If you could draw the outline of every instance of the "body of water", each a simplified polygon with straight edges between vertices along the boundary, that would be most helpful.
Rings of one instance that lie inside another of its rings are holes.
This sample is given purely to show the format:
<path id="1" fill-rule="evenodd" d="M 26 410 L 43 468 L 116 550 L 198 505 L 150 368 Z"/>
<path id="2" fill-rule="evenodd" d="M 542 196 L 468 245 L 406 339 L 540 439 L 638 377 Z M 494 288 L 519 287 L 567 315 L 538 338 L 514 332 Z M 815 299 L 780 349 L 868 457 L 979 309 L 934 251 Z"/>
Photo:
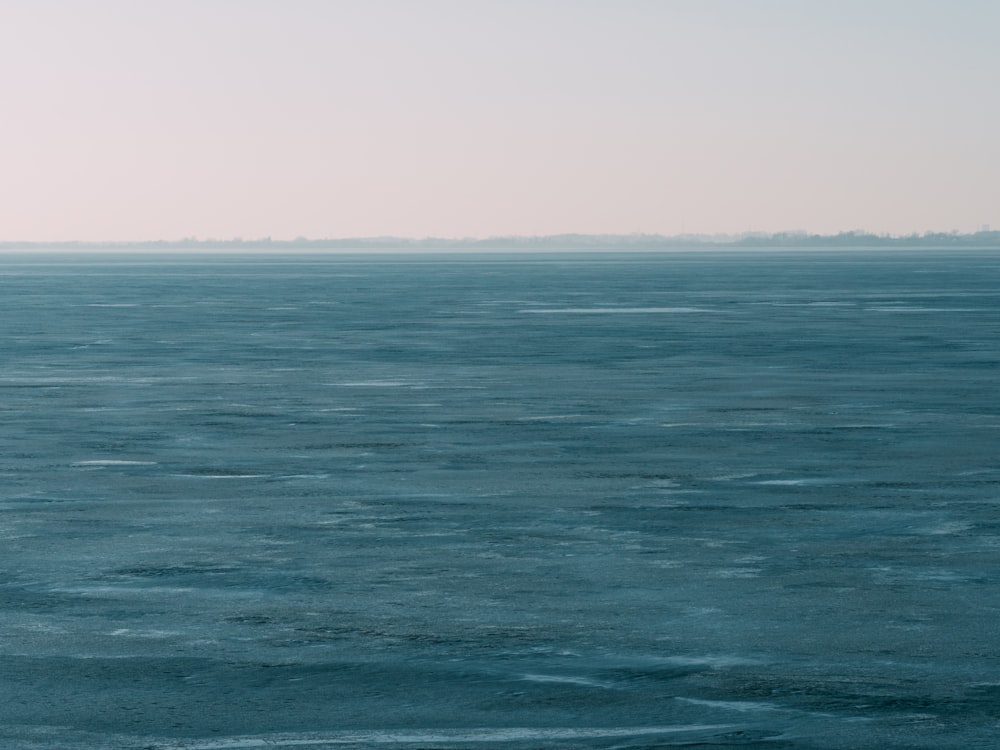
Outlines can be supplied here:
<path id="1" fill-rule="evenodd" d="M 816 252 L 501 256 L 2 256 L 0 278 L 0 745 L 15 750 L 59 748 L 205 750 L 263 747 L 432 748 L 994 748 L 1000 728 L 1000 258 L 996 252 Z"/>

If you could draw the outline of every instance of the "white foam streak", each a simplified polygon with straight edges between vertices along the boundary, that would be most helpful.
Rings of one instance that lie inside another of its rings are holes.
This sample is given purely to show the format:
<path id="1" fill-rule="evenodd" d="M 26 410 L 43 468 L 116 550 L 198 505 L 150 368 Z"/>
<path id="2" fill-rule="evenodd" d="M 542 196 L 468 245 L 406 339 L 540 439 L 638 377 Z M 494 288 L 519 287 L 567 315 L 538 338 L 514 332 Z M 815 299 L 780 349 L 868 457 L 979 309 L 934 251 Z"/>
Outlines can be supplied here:
<path id="1" fill-rule="evenodd" d="M 881 312 L 982 312 L 974 308 L 944 308 L 900 306 L 884 306 L 882 307 L 869 307 L 867 310 Z"/>
<path id="2" fill-rule="evenodd" d="M 576 685 L 586 687 L 591 687 L 609 689 L 615 687 L 612 684 L 584 677 L 560 675 L 524 674 L 521 679 L 532 682 Z"/>
<path id="3" fill-rule="evenodd" d="M 331 383 L 330 385 L 345 387 L 370 387 L 393 388 L 404 388 L 408 387 L 413 388 L 422 387 L 422 383 L 407 381 L 381 380 L 369 380 L 365 381 L 360 381 Z"/>
<path id="4" fill-rule="evenodd" d="M 557 727 L 551 728 L 520 727 L 500 728 L 389 730 L 368 730 L 332 732 L 321 735 L 224 739 L 193 744 L 179 743 L 158 746 L 164 750 L 171 748 L 190 750 L 239 750 L 243 748 L 312 746 L 321 745 L 400 744 L 409 743 L 438 743 L 442 744 L 520 742 L 627 737 L 711 731 L 730 729 L 733 725 L 690 725 L 646 727 L 584 728 Z"/>
<path id="5" fill-rule="evenodd" d="M 520 313 L 543 314 L 681 314 L 715 312 L 708 308 L 689 307 L 622 307 L 620 308 L 547 308 L 525 309 L 519 310 Z"/>
<path id="6" fill-rule="evenodd" d="M 108 466 L 132 466 L 155 465 L 158 463 L 154 461 L 129 460 L 107 459 L 96 459 L 92 460 L 77 461 L 72 463 L 72 466 L 76 466 L 80 467 L 85 466 L 97 467 Z"/>
<path id="7" fill-rule="evenodd" d="M 676 700 L 695 705 L 741 712 L 777 711 L 782 710 L 780 706 L 766 702 L 740 701 L 722 701 L 677 697 Z"/>
<path id="8" fill-rule="evenodd" d="M 202 474 L 180 473 L 170 475 L 176 477 L 203 479 L 244 479 L 265 478 L 271 476 L 268 474 Z"/>

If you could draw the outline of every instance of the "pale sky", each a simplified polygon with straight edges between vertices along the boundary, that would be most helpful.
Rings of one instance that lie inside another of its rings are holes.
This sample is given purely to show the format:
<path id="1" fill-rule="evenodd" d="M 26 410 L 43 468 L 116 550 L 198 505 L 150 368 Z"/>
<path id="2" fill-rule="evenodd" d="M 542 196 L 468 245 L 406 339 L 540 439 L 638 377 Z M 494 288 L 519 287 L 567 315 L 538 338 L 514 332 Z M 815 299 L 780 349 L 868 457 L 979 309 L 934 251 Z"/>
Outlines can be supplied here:
<path id="1" fill-rule="evenodd" d="M 475 237 L 564 233 L 720 233 L 797 230 L 826 233 L 856 229 L 893 234 L 1000 226 L 1000 0 L 0 0 L 0 240 L 106 240 L 400 236 Z"/>

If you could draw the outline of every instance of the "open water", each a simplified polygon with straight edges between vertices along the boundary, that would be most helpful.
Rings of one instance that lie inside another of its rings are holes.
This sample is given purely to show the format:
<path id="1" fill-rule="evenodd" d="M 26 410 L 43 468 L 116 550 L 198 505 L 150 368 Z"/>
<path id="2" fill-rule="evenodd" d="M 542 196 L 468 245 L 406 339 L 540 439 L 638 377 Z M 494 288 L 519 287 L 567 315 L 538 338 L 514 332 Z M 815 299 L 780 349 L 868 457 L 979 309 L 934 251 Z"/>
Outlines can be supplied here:
<path id="1" fill-rule="evenodd" d="M 988 748 L 1000 740 L 1000 252 L 813 252 L 453 257 L 2 256 L 0 275 L 0 747 L 12 749 L 230 750 L 240 748 Z"/>

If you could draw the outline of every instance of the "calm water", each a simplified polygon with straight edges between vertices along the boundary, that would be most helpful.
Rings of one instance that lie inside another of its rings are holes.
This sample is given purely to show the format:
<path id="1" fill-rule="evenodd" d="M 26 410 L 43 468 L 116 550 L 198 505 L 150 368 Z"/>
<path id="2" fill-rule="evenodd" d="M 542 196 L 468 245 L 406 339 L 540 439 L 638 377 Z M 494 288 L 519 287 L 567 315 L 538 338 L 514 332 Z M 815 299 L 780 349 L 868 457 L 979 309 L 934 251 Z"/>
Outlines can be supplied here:
<path id="1" fill-rule="evenodd" d="M 438 748 L 961 748 L 997 746 L 1000 724 L 1000 253 L 813 253 L 459 258 L 0 256 L 0 746 L 14 750 L 61 748 L 212 750 L 258 747 Z"/>

